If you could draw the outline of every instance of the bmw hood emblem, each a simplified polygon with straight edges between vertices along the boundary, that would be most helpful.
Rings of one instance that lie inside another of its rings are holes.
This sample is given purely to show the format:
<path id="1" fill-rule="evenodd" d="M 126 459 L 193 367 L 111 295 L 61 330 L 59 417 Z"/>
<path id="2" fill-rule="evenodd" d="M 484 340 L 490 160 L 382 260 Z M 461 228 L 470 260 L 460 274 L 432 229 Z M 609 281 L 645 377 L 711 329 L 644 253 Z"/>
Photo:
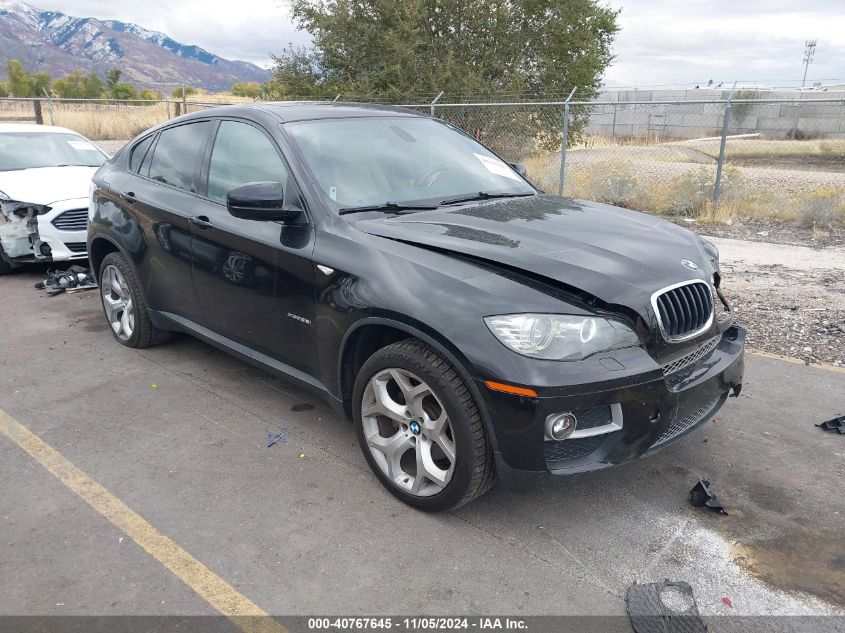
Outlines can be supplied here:
<path id="1" fill-rule="evenodd" d="M 694 271 L 700 271 L 701 269 L 699 265 L 693 261 L 686 259 L 681 259 L 681 264 L 688 269 Z"/>

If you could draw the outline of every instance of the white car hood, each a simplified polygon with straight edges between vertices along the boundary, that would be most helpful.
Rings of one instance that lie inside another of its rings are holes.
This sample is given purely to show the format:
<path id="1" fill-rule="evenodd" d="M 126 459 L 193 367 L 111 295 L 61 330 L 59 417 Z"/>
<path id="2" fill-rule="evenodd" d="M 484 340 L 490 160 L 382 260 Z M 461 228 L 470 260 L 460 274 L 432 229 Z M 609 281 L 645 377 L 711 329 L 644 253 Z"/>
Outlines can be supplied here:
<path id="1" fill-rule="evenodd" d="M 9 199 L 22 202 L 29 202 L 37 204 L 48 205 L 58 201 L 81 198 L 87 198 L 91 179 L 98 167 L 72 166 L 64 167 L 50 167 L 8 171 L 0 171 L 0 190 L 7 195 Z"/>

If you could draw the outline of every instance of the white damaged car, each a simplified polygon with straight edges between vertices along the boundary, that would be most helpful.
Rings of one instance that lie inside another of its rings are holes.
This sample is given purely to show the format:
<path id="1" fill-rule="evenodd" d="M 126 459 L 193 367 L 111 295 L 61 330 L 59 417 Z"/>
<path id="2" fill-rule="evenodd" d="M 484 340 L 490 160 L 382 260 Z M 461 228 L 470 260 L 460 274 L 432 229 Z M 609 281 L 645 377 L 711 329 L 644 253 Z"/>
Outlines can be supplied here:
<path id="1" fill-rule="evenodd" d="M 88 195 L 92 175 L 109 157 L 83 136 L 66 128 L 38 125 L 0 124 L 0 276 L 27 262 L 67 261 L 87 258 Z"/>

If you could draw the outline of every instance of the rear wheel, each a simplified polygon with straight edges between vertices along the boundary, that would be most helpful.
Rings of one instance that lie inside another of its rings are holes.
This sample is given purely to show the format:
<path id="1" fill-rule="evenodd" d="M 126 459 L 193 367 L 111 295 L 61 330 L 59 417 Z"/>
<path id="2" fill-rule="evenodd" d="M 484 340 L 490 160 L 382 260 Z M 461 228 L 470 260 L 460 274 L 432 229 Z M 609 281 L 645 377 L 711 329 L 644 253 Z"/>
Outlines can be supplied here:
<path id="1" fill-rule="evenodd" d="M 0 276 L 10 274 L 14 270 L 10 263 L 6 259 L 5 253 L 0 245 Z"/>
<path id="2" fill-rule="evenodd" d="M 355 381 L 353 413 L 358 437 L 363 453 L 374 473 L 392 493 L 407 504 L 426 511 L 441 511 L 459 507 L 487 491 L 494 482 L 492 453 L 479 413 L 468 388 L 453 367 L 430 347 L 413 338 L 386 347 L 375 353 L 363 366 Z"/>
<path id="3" fill-rule="evenodd" d="M 115 340 L 128 347 L 143 348 L 165 342 L 172 338 L 172 333 L 158 329 L 151 323 L 146 303 L 141 293 L 137 277 L 126 259 L 122 254 L 115 252 L 107 254 L 100 265 L 100 294 L 105 315 Z"/>

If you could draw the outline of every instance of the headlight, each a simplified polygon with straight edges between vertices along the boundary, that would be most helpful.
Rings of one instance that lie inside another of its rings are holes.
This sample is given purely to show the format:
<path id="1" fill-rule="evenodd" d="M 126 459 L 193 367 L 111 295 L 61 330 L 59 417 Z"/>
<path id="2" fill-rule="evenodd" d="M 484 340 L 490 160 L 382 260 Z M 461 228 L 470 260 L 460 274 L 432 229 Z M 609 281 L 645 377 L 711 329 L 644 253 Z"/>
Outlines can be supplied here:
<path id="1" fill-rule="evenodd" d="M 704 253 L 710 262 L 714 269 L 719 270 L 719 252 L 717 247 L 709 241 L 703 238 L 699 237 L 700 242 Z"/>
<path id="2" fill-rule="evenodd" d="M 598 352 L 635 346 L 641 344 L 635 332 L 620 321 L 596 317 L 542 314 L 516 314 L 485 317 L 486 324 L 499 341 L 512 350 L 526 356 L 549 360 L 580 360 Z"/>

